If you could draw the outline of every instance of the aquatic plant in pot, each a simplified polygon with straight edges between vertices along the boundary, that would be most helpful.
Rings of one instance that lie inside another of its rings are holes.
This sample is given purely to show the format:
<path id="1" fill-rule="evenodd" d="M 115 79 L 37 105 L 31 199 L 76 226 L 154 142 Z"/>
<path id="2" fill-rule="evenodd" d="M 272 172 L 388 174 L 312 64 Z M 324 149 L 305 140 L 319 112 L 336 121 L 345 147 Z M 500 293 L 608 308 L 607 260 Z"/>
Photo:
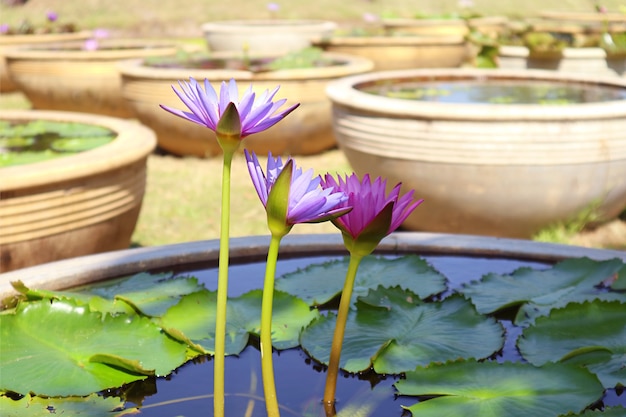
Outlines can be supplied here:
<path id="1" fill-rule="evenodd" d="M 92 37 L 83 41 L 17 46 L 4 51 L 8 70 L 13 81 L 29 100 L 35 109 L 86 112 L 117 117 L 134 117 L 133 110 L 122 96 L 121 87 L 121 78 L 117 66 L 119 62 L 133 58 L 164 56 L 174 56 L 182 50 L 183 46 L 174 42 L 145 39 L 118 39 L 99 36 L 104 32 L 98 31 L 99 38 Z"/>
<path id="2" fill-rule="evenodd" d="M 76 26 L 72 23 L 65 23 L 60 20 L 58 14 L 49 10 L 46 14 L 46 21 L 42 24 L 35 24 L 26 20 L 15 26 L 4 24 L 0 24 L 0 92 L 9 92 L 16 91 L 17 87 L 10 78 L 6 64 L 3 51 L 7 48 L 19 45 L 82 40 L 89 38 L 93 32 L 86 30 L 78 30 Z"/>
<path id="3" fill-rule="evenodd" d="M 327 91 L 333 103 L 334 128 L 339 145 L 356 173 L 383 176 L 418 190 L 430 208 L 408 218 L 404 227 L 420 230 L 528 238 L 541 229 L 559 221 L 567 221 L 585 210 L 595 209 L 599 220 L 615 218 L 626 204 L 626 156 L 624 152 L 626 109 L 626 82 L 618 77 L 595 77 L 546 71 L 481 70 L 467 68 L 376 72 L 343 79 L 329 85 Z"/>
<path id="4" fill-rule="evenodd" d="M 268 415 L 371 415 L 404 414 L 403 406 L 414 415 L 439 415 L 443 412 L 472 416 L 582 415 L 584 408 L 593 414 L 612 416 L 623 414 L 625 402 L 622 397 L 625 314 L 624 282 L 626 257 L 624 253 L 511 240 L 431 234 L 388 234 L 419 204 L 410 193 L 401 195 L 399 184 L 388 195 L 384 181 L 352 176 L 315 178 L 295 167 L 293 159 L 270 158 L 265 172 L 253 153 L 245 155 L 254 187 L 266 209 L 271 236 L 228 240 L 230 159 L 244 137 L 275 124 L 297 106 L 280 111 L 266 95 L 257 102 L 250 91 L 240 100 L 234 82 L 223 85 L 219 95 L 191 81 L 177 91 L 189 110 L 165 109 L 214 131 L 224 151 L 222 233 L 221 240 L 123 251 L 47 265 L 2 275 L 0 295 L 18 296 L 4 301 L 9 309 L 0 316 L 3 372 L 0 376 L 2 408 L 11 413 L 86 410 L 91 413 L 166 415 L 176 414 L 209 415 L 210 405 L 196 402 L 214 400 L 214 415 L 235 414 L 256 415 L 258 408 L 265 408 Z M 284 236 L 297 222 L 330 220 L 336 224 L 343 236 Z M 357 372 L 368 379 L 342 378 L 336 382 L 342 388 L 348 381 L 360 383 L 360 394 L 353 398 L 344 390 L 325 390 L 323 405 L 318 383 L 334 386 L 331 369 L 337 361 L 348 375 Z M 238 354 L 227 364 L 246 373 L 228 372 L 227 387 L 244 379 L 244 390 L 225 391 L 218 346 L 225 342 L 226 330 L 229 336 L 224 353 Z M 165 383 L 179 381 L 188 370 L 192 372 L 190 384 L 155 403 L 145 396 L 166 390 Z M 137 273 L 133 278 L 73 292 L 51 292 L 91 282 Z M 255 374 L 259 360 L 250 338 L 259 334 L 264 396 L 257 394 Z M 295 355 L 308 355 L 274 373 L 265 358 L 275 358 L 276 365 Z M 276 382 L 279 388 L 297 388 L 277 399 L 267 388 Z M 160 377 L 194 356 L 197 360 L 167 378 Z M 305 375 L 299 372 L 307 362 L 321 364 Z M 215 363 L 213 388 L 204 376 Z M 244 264 L 266 258 L 266 263 L 229 266 L 229 259 Z M 329 361 L 327 375 L 314 370 Z M 337 328 L 345 343 L 336 349 Z M 223 329 L 219 329 L 220 314 L 227 313 Z M 323 263 L 311 266 L 310 253 Z M 199 360 L 214 350 L 213 361 Z M 149 276 L 144 271 L 156 271 L 176 270 Z M 105 387 L 105 396 L 88 395 Z M 373 249 L 389 257 L 370 257 Z M 340 297 L 338 317 L 331 313 Z M 53 337 L 56 345 L 42 344 L 49 337 Z M 275 273 L 287 273 L 274 282 Z M 515 342 L 523 356 L 515 354 Z M 235 285 L 228 287 L 229 274 Z"/>
<path id="5" fill-rule="evenodd" d="M 240 84 L 250 83 L 258 94 L 279 84 L 285 94 L 301 103 L 299 111 L 284 122 L 248 139 L 247 148 L 260 154 L 271 151 L 275 154 L 315 154 L 337 145 L 332 132 L 331 104 L 324 92 L 327 83 L 345 76 L 363 73 L 372 69 L 372 62 L 364 58 L 342 54 L 324 53 L 312 47 L 277 58 L 232 53 L 192 54 L 178 59 L 134 60 L 121 63 L 119 67 L 122 75 L 122 88 L 123 94 L 140 121 L 155 131 L 161 148 L 174 154 L 202 157 L 212 157 L 221 153 L 220 147 L 213 141 L 207 139 L 204 129 L 174 118 L 163 118 L 157 104 L 175 105 L 177 98 L 171 94 L 171 86 L 179 80 L 190 76 L 199 80 L 208 79 L 212 82 L 233 78 Z"/>
<path id="6" fill-rule="evenodd" d="M 610 29 L 607 25 L 600 25 L 595 28 L 572 23 L 565 25 L 560 23 L 540 22 L 511 28 L 498 39 L 500 45 L 497 58 L 499 67 L 507 69 L 518 68 L 543 69 L 604 75 L 623 75 L 626 61 L 626 27 Z"/>
<path id="7" fill-rule="evenodd" d="M 366 25 L 352 27 L 348 29 L 338 29 L 329 36 L 323 37 L 313 43 L 328 52 L 340 53 L 363 57 L 370 60 L 374 63 L 374 70 L 387 70 L 417 68 L 458 67 L 462 65 L 468 53 L 464 34 L 430 34 L 392 33 L 386 30 L 378 17 L 369 14 L 364 17 Z"/>
<path id="8" fill-rule="evenodd" d="M 0 149 L 0 175 L 3 179 L 0 186 L 0 268 L 2 272 L 62 259 L 106 251 L 128 248 L 141 206 L 146 178 L 146 159 L 156 144 L 154 134 L 143 126 L 118 119 L 81 113 L 41 111 L 4 111 L 1 118 Z"/>

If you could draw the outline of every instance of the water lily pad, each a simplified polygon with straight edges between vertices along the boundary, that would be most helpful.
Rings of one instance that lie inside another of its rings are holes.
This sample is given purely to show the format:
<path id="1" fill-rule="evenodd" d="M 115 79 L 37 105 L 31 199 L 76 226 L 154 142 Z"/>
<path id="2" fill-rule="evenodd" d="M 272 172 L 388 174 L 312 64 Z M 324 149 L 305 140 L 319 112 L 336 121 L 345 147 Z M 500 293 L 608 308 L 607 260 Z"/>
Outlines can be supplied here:
<path id="1" fill-rule="evenodd" d="M 372 366 L 377 373 L 397 374 L 412 370 L 417 366 L 461 358 L 486 358 L 503 347 L 503 327 L 492 318 L 480 315 L 470 303 L 457 295 L 440 302 L 425 303 L 409 293 L 398 288 L 385 289 L 380 287 L 356 303 L 356 311 L 350 311 L 346 327 L 340 367 L 349 372 L 365 371 Z M 301 337 L 302 348 L 311 356 L 322 363 L 328 363 L 330 350 L 336 319 L 333 314 L 315 321 L 305 329 Z"/>
<path id="2" fill-rule="evenodd" d="M 581 302 L 599 299 L 610 301 L 615 299 L 626 303 L 626 293 L 611 291 L 601 288 L 603 282 L 619 273 L 626 267 L 623 262 L 618 259 L 603 261 L 595 261 L 588 258 L 577 258 L 563 261 L 546 270 L 536 270 L 528 268 L 521 268 L 509 275 L 489 274 L 478 281 L 465 286 L 458 291 L 470 299 L 481 313 L 492 313 L 510 307 L 519 307 L 515 320 L 516 325 L 526 325 L 532 323 L 536 317 L 547 315 L 552 309 L 562 307 L 571 302 Z"/>
<path id="3" fill-rule="evenodd" d="M 556 416 L 573 412 L 579 412 L 603 396 L 603 388 L 595 376 L 584 368 L 558 363 L 535 367 L 529 364 L 464 361 L 442 364 L 432 364 L 427 367 L 421 367 L 406 374 L 406 379 L 396 382 L 395 386 L 400 395 L 434 397 L 406 407 L 414 416 L 425 417 L 459 416 L 468 417 L 503 417 Z"/>
<path id="4" fill-rule="evenodd" d="M 50 144 L 51 149 L 58 152 L 81 152 L 96 148 L 112 141 L 112 136 L 100 136 L 98 137 L 74 137 L 62 139 L 57 139 Z"/>
<path id="5" fill-rule="evenodd" d="M 123 410 L 125 404 L 117 398 L 111 397 L 105 398 L 96 394 L 85 397 L 51 398 L 34 397 L 27 395 L 17 401 L 0 395 L 0 409 L 5 417 L 35 417 L 60 415 L 67 416 L 112 417 L 120 417 L 135 414 L 136 409 Z"/>
<path id="6" fill-rule="evenodd" d="M 117 313 L 131 313 L 136 312 L 149 316 L 160 316 L 169 308 L 179 302 L 182 296 L 201 290 L 203 286 L 199 284 L 197 278 L 184 276 L 174 277 L 172 273 L 151 274 L 147 273 L 140 273 L 129 277 L 122 278 L 106 284 L 81 287 L 67 291 L 54 291 L 29 289 L 21 283 L 12 283 L 14 288 L 31 300 L 46 298 L 73 300 L 79 304 L 88 305 L 91 311 L 107 312 L 112 314 Z"/>
<path id="7" fill-rule="evenodd" d="M 0 390 L 9 390 L 23 394 L 32 393 L 47 396 L 84 395 L 144 378 L 148 375 L 165 376 L 186 361 L 187 346 L 176 341 L 166 335 L 152 321 L 145 317 L 120 315 L 115 317 L 91 311 L 86 307 L 66 301 L 43 301 L 21 303 L 16 310 L 16 314 L 0 314 L 0 368 Z"/>
<path id="8" fill-rule="evenodd" d="M 597 301 L 581 303 L 572 303 L 561 309 L 553 310 L 549 317 L 539 317 L 533 326 L 524 329 L 517 345 L 524 358 L 534 365 L 542 365 L 549 362 L 563 361 L 588 366 L 593 372 L 598 371 L 598 376 L 607 389 L 619 384 L 626 385 L 626 303 Z"/>
<path id="9" fill-rule="evenodd" d="M 206 353 L 214 353 L 216 303 L 217 295 L 215 291 L 203 290 L 184 297 L 179 304 L 169 309 L 160 322 L 165 329 L 176 329 L 193 343 L 203 348 Z M 298 298 L 282 292 L 276 291 L 274 295 L 272 327 L 272 342 L 274 347 L 278 349 L 286 349 L 298 346 L 301 329 L 320 314 L 315 310 L 311 310 L 305 302 Z M 262 290 L 254 290 L 235 298 L 230 298 L 227 305 L 226 353 L 230 355 L 238 354 L 246 347 L 250 334 L 259 334 L 260 324 Z"/>
<path id="10" fill-rule="evenodd" d="M 381 285 L 387 287 L 399 286 L 412 292 L 422 298 L 426 298 L 442 292 L 446 290 L 446 278 L 418 256 L 410 255 L 394 259 L 370 256 L 362 259 L 356 278 L 353 291 L 353 300 L 360 296 L 365 296 L 370 289 Z M 328 302 L 339 295 L 342 291 L 348 266 L 349 258 L 341 260 L 312 265 L 302 270 L 290 274 L 286 274 L 276 281 L 276 288 L 282 291 L 299 296 L 311 305 L 320 305 Z"/>

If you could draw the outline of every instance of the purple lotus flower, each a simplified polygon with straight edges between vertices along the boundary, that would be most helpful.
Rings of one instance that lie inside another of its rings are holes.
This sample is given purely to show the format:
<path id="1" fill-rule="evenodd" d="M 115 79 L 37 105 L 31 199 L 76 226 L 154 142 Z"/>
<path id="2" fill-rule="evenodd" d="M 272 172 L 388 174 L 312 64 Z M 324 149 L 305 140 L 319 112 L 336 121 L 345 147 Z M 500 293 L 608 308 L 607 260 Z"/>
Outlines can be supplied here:
<path id="1" fill-rule="evenodd" d="M 275 102 L 271 102 L 280 87 L 276 87 L 271 93 L 268 89 L 258 97 L 252 90 L 252 85 L 247 89 L 240 101 L 237 84 L 233 78 L 229 83 L 222 82 L 219 97 L 216 91 L 207 79 L 204 80 L 204 89 L 195 79 L 191 78 L 189 82 L 179 82 L 181 89 L 180 91 L 173 87 L 174 91 L 190 111 L 183 111 L 163 105 L 161 107 L 171 113 L 190 121 L 207 127 L 216 132 L 218 123 L 230 103 L 234 104 L 240 118 L 240 140 L 251 134 L 260 132 L 269 128 L 281 120 L 300 105 L 296 104 L 284 110 L 279 111 L 287 99 L 282 99 Z"/>
<path id="2" fill-rule="evenodd" d="M 322 187 L 336 192 L 343 191 L 348 195 L 348 199 L 341 204 L 353 208 L 350 212 L 333 220 L 333 224 L 341 230 L 349 250 L 356 248 L 365 253 L 370 253 L 379 244 L 380 240 L 397 229 L 403 222 L 423 200 L 413 200 L 414 189 L 400 197 L 401 183 L 397 184 L 386 196 L 386 181 L 379 177 L 372 183 L 368 174 L 364 176 L 361 182 L 355 173 L 345 178 L 338 176 L 338 181 L 332 176 L 327 174 L 322 182 Z"/>
<path id="3" fill-rule="evenodd" d="M 9 32 L 10 28 L 8 24 L 4 23 L 2 24 L 0 24 L 0 34 L 5 34 Z"/>
<path id="4" fill-rule="evenodd" d="M 56 12 L 52 11 L 48 11 L 46 14 L 46 16 L 49 22 L 54 22 L 58 19 L 58 15 Z"/>
<path id="5" fill-rule="evenodd" d="M 284 165 L 280 157 L 274 158 L 269 154 L 267 164 L 267 176 L 263 171 L 255 153 L 250 153 L 244 150 L 248 168 L 254 186 L 261 201 L 268 213 L 268 219 L 270 223 L 270 230 L 275 226 L 279 232 L 288 231 L 296 223 L 313 223 L 329 220 L 348 211 L 352 208 L 346 204 L 348 198 L 344 191 L 320 188 L 321 176 L 313 177 L 313 170 L 309 170 L 303 173 L 301 168 L 296 168 L 295 163 L 290 157 Z M 286 175 L 291 175 L 290 182 L 282 182 L 278 179 Z"/>

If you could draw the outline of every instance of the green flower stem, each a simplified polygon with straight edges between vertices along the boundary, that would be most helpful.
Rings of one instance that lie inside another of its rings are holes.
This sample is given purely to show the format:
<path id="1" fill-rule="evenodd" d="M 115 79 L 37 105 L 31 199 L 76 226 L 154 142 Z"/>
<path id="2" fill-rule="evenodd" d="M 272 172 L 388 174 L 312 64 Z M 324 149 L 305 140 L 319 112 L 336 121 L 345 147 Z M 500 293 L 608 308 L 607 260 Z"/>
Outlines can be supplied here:
<path id="1" fill-rule="evenodd" d="M 358 268 L 363 257 L 363 255 L 353 253 L 351 254 L 348 268 L 340 301 L 331 348 L 325 388 L 323 400 L 327 416 L 333 416 L 336 414 L 335 409 L 335 395 L 339 368 L 340 358 L 348 315 L 350 308 L 352 292 Z"/>
<path id="2" fill-rule="evenodd" d="M 230 198 L 231 168 L 234 151 L 230 151 L 224 150 L 222 181 L 221 228 L 220 233 L 220 241 L 218 275 L 217 297 L 216 310 L 214 368 L 214 417 L 224 417 L 225 413 L 224 399 L 225 395 L 224 379 L 225 375 L 225 356 L 226 318 L 228 291 L 229 244 L 230 204 Z"/>
<path id="3" fill-rule="evenodd" d="M 280 415 L 275 385 L 272 352 L 272 343 L 271 336 L 273 299 L 275 274 L 279 247 L 283 235 L 272 234 L 268 251 L 262 301 L 260 336 L 260 342 L 263 384 L 266 407 L 268 417 L 279 417 Z"/>

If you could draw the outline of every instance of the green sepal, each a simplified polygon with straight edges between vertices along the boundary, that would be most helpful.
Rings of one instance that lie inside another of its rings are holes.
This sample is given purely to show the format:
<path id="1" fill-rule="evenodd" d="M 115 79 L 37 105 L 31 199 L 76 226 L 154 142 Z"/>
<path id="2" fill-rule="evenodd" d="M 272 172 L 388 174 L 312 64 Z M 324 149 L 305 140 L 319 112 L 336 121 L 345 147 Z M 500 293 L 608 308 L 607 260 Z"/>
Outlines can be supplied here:
<path id="1" fill-rule="evenodd" d="M 231 153 L 237 150 L 241 142 L 241 121 L 239 113 L 234 103 L 230 102 L 221 117 L 217 124 L 215 132 L 217 137 L 218 142 L 224 153 Z"/>
<path id="2" fill-rule="evenodd" d="M 349 232 L 345 231 L 336 223 L 334 224 L 339 227 L 342 232 L 344 243 L 349 252 L 354 255 L 366 256 L 372 253 L 379 243 L 388 233 L 392 220 L 394 202 L 390 201 L 374 218 L 363 230 L 356 238 L 352 237 Z"/>
<path id="3" fill-rule="evenodd" d="M 289 159 L 278 176 L 269 193 L 266 207 L 268 223 L 271 235 L 281 237 L 287 234 L 293 226 L 287 223 L 287 218 L 289 202 L 289 196 L 293 172 L 293 160 Z"/>

